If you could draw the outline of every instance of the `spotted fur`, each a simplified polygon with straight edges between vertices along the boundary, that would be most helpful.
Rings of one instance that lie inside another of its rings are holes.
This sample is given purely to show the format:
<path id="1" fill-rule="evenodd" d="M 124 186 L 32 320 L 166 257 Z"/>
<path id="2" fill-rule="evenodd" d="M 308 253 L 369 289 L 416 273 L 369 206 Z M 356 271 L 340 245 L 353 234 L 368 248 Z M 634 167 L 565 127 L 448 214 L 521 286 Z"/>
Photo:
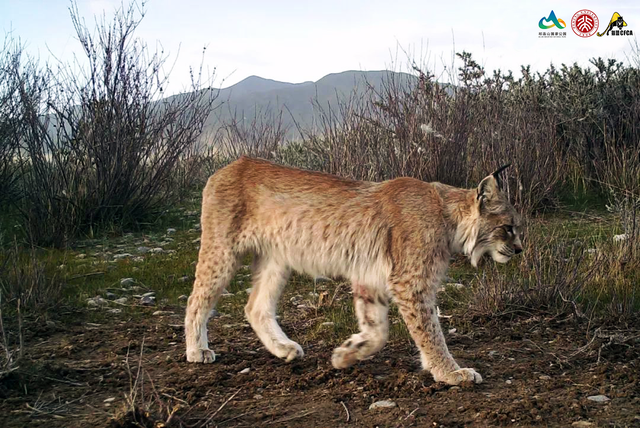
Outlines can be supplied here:
<path id="1" fill-rule="evenodd" d="M 447 270 L 450 257 L 455 253 L 467 254 L 475 267 L 484 254 L 490 254 L 497 262 L 505 262 L 522 250 L 520 218 L 499 188 L 497 177 L 490 174 L 476 189 L 465 190 L 438 183 L 427 183 L 407 177 L 379 183 L 356 181 L 325 174 L 279 166 L 266 161 L 243 157 L 219 171 L 210 178 L 203 192 L 201 246 L 193 291 L 189 299 L 185 323 L 188 362 L 214 362 L 215 354 L 209 349 L 206 324 L 211 310 L 234 274 L 239 259 L 247 253 L 253 254 L 253 289 L 245 309 L 247 319 L 266 348 L 277 357 L 290 361 L 303 356 L 303 349 L 284 334 L 275 318 L 277 302 L 292 270 L 318 276 L 344 277 L 352 281 L 354 304 L 360 330 L 333 351 L 332 363 L 335 368 L 345 368 L 379 351 L 386 344 L 388 333 L 388 308 L 391 297 L 397 305 L 420 352 L 423 368 L 430 371 L 436 380 L 452 384 L 468 381 L 482 382 L 481 376 L 473 369 L 460 367 L 449 353 L 439 323 L 436 308 L 436 290 Z"/>

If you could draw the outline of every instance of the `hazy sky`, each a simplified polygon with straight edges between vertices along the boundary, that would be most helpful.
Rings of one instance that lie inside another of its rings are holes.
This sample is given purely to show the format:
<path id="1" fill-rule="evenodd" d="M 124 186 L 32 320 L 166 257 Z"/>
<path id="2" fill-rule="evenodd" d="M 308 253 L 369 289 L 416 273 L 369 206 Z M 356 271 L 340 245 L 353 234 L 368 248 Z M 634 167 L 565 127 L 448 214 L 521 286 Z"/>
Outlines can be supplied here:
<path id="1" fill-rule="evenodd" d="M 370 0 L 366 1 L 326 0 L 321 2 L 250 0 L 239 1 L 149 0 L 146 5 L 146 15 L 136 35 L 155 48 L 157 41 L 174 57 L 180 52 L 172 75 L 170 92 L 180 90 L 188 79 L 188 67 L 200 65 L 203 47 L 207 46 L 205 61 L 210 70 L 217 68 L 215 86 L 226 87 L 252 75 L 289 82 L 314 81 L 329 73 L 353 69 L 372 70 L 386 69 L 407 70 L 406 51 L 417 62 L 425 63 L 440 76 L 445 65 L 450 68 L 453 51 L 467 50 L 488 69 L 519 70 L 521 64 L 530 64 L 534 70 L 544 70 L 551 63 L 585 63 L 594 56 L 613 57 L 623 60 L 631 53 L 630 45 L 640 33 L 640 2 L 627 0 L 611 1 L 462 1 L 447 2 Z M 0 26 L 5 34 L 10 33 L 27 43 L 28 51 L 43 60 L 50 60 L 50 52 L 64 61 L 81 52 L 70 20 L 68 0 L 1 0 L 0 5 Z M 600 21 L 599 31 L 604 31 L 615 11 L 620 14 L 634 33 L 634 37 L 598 37 L 580 38 L 573 33 L 570 22 L 574 13 L 581 9 L 589 9 L 596 13 Z M 78 9 L 92 27 L 95 15 L 111 16 L 121 0 L 78 0 Z M 539 39 L 538 21 L 552 11 L 567 24 L 565 39 Z"/>

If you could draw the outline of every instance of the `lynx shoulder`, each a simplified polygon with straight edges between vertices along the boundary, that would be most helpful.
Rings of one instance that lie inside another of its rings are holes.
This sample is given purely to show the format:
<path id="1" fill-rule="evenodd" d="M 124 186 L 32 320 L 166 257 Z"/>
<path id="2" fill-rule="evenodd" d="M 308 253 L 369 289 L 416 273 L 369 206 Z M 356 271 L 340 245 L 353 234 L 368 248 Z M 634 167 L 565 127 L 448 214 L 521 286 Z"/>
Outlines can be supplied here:
<path id="1" fill-rule="evenodd" d="M 448 351 L 436 312 L 436 290 L 446 272 L 451 254 L 464 253 L 475 267 L 485 253 L 498 262 L 505 263 L 522 250 L 522 221 L 500 188 L 498 172 L 485 177 L 476 189 L 461 189 L 438 183 L 428 183 L 409 178 L 400 178 L 379 183 L 350 180 L 331 175 L 280 166 L 263 160 L 242 157 L 211 176 L 204 190 L 201 215 L 202 237 L 194 287 L 188 303 L 185 325 L 188 362 L 214 362 L 215 354 L 208 347 L 207 323 L 209 314 L 234 274 L 240 258 L 247 254 L 253 255 L 253 289 L 245 309 L 246 317 L 263 344 L 274 355 L 287 361 L 304 356 L 302 348 L 286 336 L 276 321 L 276 306 L 282 290 L 292 270 L 315 276 L 344 277 L 352 282 L 355 309 L 360 329 L 333 352 L 332 363 L 335 368 L 344 368 L 372 355 L 385 345 L 388 334 L 388 310 L 390 299 L 397 305 L 420 352 L 423 368 L 430 371 L 436 380 L 454 384 L 464 381 L 482 382 L 481 376 L 474 369 L 460 367 Z"/>

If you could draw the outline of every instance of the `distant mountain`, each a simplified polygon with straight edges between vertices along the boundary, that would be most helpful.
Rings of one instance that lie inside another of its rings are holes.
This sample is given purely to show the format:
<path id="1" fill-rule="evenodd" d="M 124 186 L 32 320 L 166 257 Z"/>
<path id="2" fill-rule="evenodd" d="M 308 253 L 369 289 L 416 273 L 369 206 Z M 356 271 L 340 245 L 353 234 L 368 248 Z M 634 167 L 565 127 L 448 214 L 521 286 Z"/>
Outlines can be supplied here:
<path id="1" fill-rule="evenodd" d="M 293 83 L 281 82 L 254 76 L 249 77 L 229 87 L 220 90 L 216 104 L 220 106 L 210 115 L 205 127 L 205 134 L 209 131 L 214 131 L 234 117 L 238 120 L 244 119 L 249 123 L 256 117 L 275 117 L 283 110 L 282 119 L 284 126 L 289 129 L 287 136 L 292 139 L 299 136 L 295 123 L 305 129 L 312 129 L 318 118 L 317 104 L 324 109 L 335 108 L 340 100 L 347 100 L 354 92 L 362 95 L 369 86 L 379 90 L 384 82 L 392 79 L 403 84 L 414 85 L 417 77 L 408 74 L 389 71 L 346 71 L 327 75 L 316 82 Z"/>

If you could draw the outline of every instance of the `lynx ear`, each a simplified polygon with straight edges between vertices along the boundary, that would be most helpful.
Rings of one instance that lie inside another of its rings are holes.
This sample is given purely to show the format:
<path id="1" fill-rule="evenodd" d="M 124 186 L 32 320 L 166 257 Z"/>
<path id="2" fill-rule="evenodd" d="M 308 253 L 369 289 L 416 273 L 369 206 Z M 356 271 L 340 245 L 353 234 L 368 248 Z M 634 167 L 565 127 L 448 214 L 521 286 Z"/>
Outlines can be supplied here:
<path id="1" fill-rule="evenodd" d="M 487 200 L 491 200 L 495 196 L 499 190 L 498 180 L 493 175 L 489 175 L 482 180 L 479 185 L 477 189 L 477 199 L 481 201 Z"/>
<path id="2" fill-rule="evenodd" d="M 478 193 L 477 198 L 480 200 L 490 200 L 494 196 L 495 196 L 502 186 L 501 187 L 500 173 L 510 166 L 512 164 L 507 164 L 497 169 L 495 172 L 494 172 L 482 180 L 478 187 Z"/>

